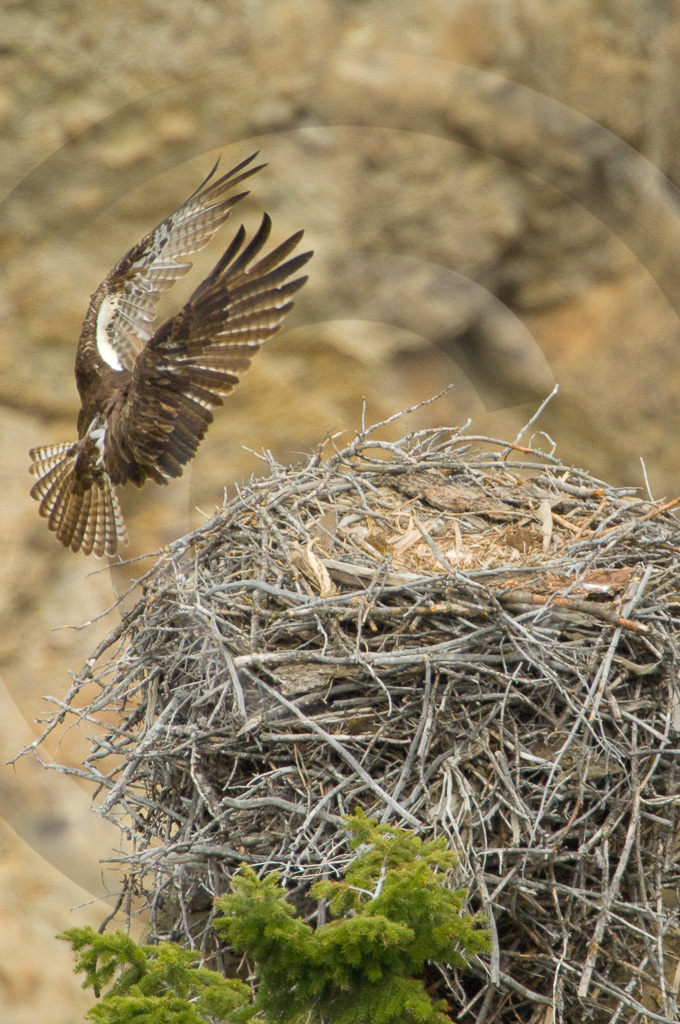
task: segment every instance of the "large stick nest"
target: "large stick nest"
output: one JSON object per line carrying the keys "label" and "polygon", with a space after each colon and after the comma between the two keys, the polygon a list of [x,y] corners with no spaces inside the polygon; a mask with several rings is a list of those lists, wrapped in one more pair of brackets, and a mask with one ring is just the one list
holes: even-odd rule
{"label": "large stick nest", "polygon": [[677,1021],[678,733],[680,728],[678,523],[669,504],[657,505],[561,465],[554,455],[446,430],[428,430],[388,444],[366,431],[341,452],[330,443],[301,469],[282,468],[269,459],[269,477],[251,482],[210,521],[166,550],[142,582],[143,596],[92,657],[46,731],[75,717],[92,725],[92,753],[78,773],[97,783],[101,809],[133,837],[121,858],[131,891],[144,894],[155,934],[210,949],[211,902],[243,860],[264,873],[276,868],[311,920],[321,912],[306,894],[313,879],[335,876],[349,860],[342,817],[358,806],[376,818],[447,836],[461,859],[457,883],[469,887],[471,908],[487,912],[494,952],[463,976],[442,966],[437,983],[461,1021]]}

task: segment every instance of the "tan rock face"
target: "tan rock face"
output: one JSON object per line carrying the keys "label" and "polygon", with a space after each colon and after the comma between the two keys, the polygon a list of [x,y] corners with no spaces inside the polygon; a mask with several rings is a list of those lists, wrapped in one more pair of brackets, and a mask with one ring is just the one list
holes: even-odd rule
{"label": "tan rock face", "polygon": [[[480,431],[514,435],[557,381],[562,389],[542,420],[566,460],[578,462],[618,483],[642,483],[641,455],[656,497],[677,492],[680,464],[679,225],[675,181],[680,140],[678,59],[680,14],[675,7],[614,0],[562,0],[549,4],[472,0],[347,4],[277,0],[228,8],[199,2],[84,5],[77,0],[69,7],[5,4],[0,44],[0,260],[0,436],[0,539],[2,546],[0,669],[11,694],[29,723],[44,710],[41,694],[61,694],[106,627],[77,632],[55,628],[96,618],[146,563],[112,572],[60,549],[37,516],[27,471],[29,446],[74,437],[77,400],[72,371],[75,345],[89,295],[124,250],[193,191],[218,151],[227,165],[259,147],[268,163],[232,222],[254,227],[264,209],[272,215],[277,239],[303,226],[316,255],[288,332],[273,340],[216,421],[186,477],[170,486],[123,494],[133,557],[166,543],[208,514],[235,480],[266,468],[247,448],[293,459],[328,434],[359,427],[365,397],[367,421],[385,417],[454,383],[453,392],[410,418],[408,425],[461,422],[471,415]],[[169,316],[219,255],[231,235],[225,227],[162,310]]]}

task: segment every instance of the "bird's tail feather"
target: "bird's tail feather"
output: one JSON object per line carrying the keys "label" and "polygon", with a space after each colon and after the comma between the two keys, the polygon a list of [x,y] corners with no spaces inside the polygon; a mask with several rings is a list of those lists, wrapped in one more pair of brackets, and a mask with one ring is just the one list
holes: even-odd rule
{"label": "bird's tail feather", "polygon": [[128,544],[127,532],[116,494],[109,477],[103,470],[96,477],[90,487],[85,488],[77,481],[74,472],[78,451],[78,443],[65,443],[31,449],[31,473],[38,478],[31,490],[31,496],[40,503],[40,515],[47,519],[49,529],[55,533],[58,540],[73,551],[82,550],[84,554],[94,553],[98,557],[115,554],[118,543]]}

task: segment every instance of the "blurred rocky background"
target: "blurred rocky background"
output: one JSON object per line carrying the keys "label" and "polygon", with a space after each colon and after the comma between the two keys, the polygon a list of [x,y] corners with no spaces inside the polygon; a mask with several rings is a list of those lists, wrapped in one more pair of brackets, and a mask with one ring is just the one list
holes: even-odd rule
{"label": "blurred rocky background", "polygon": [[[561,389],[538,423],[557,442],[561,456],[617,483],[648,486],[657,498],[676,495],[680,482],[680,204],[680,8],[667,0],[410,0],[251,0],[228,5],[202,0],[85,3],[81,0],[5,0],[0,13],[0,438],[2,751],[8,758],[37,733],[47,693],[59,697],[119,612],[97,619],[149,562],[114,569],[60,549],[36,513],[27,467],[30,446],[74,438],[77,400],[72,368],[76,342],[90,293],[127,248],[186,198],[221,153],[224,170],[258,148],[269,166],[251,181],[251,194],[164,303],[162,314],[171,314],[220,254],[241,218],[252,230],[265,209],[272,215],[276,241],[302,226],[316,255],[288,328],[269,344],[216,421],[185,477],[168,487],[122,494],[134,558],[156,550],[201,521],[239,480],[265,468],[256,454],[264,448],[293,461],[331,433],[356,430],[362,419],[377,421],[453,385],[447,395],[394,425],[393,432],[472,419],[476,432],[513,438],[557,382]],[[70,956],[52,936],[70,924],[103,919],[116,878],[103,878],[97,860],[110,854],[118,834],[89,813],[89,793],[25,760],[3,772],[0,806],[6,825],[0,836],[0,1009],[15,1024],[71,1024],[89,1003],[70,974]],[[76,763],[86,749],[85,737],[72,737],[58,755]]]}

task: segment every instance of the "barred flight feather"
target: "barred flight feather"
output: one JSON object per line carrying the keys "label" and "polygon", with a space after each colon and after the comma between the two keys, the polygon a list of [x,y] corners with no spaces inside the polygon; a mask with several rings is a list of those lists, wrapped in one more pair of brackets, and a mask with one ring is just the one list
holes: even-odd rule
{"label": "barred flight feather", "polygon": [[48,522],[48,527],[64,545],[75,551],[81,549],[87,554],[93,552],[99,556],[115,553],[117,542],[127,544],[127,533],[116,495],[106,474],[87,489],[76,488],[75,468],[77,444],[63,445],[32,449],[30,453],[33,463],[30,471],[39,478],[31,490],[31,496],[40,501],[39,512]]}

